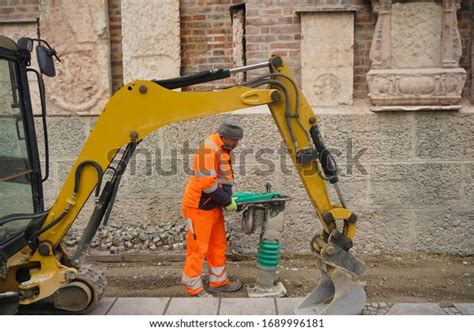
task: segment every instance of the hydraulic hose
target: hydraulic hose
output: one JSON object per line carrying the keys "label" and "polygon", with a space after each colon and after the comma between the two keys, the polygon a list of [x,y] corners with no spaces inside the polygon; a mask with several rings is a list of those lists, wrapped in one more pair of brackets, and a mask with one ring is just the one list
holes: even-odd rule
{"label": "hydraulic hose", "polygon": [[[81,163],[77,168],[75,172],[75,180],[72,198],[73,201],[79,190],[79,186],[81,174],[84,167],[88,166],[93,166],[97,171],[98,175],[98,179],[96,189],[96,198],[98,197],[100,192],[100,188],[103,176],[103,171],[100,165],[94,161],[88,160]],[[69,209],[72,203],[68,201],[68,204],[60,215],[49,223],[49,224],[42,228],[34,232],[29,236],[28,240],[30,244],[40,235],[45,232],[49,230],[58,224],[68,213],[70,209]]]}
{"label": "hydraulic hose", "polygon": [[0,226],[2,226],[5,224],[15,221],[24,219],[37,218],[43,217],[47,215],[49,215],[48,214],[50,210],[48,210],[43,212],[34,214],[17,214],[9,215],[9,217],[5,218],[0,220]]}
{"label": "hydraulic hose", "polygon": [[267,84],[272,85],[276,85],[282,90],[285,95],[285,118],[290,135],[293,144],[296,152],[299,148],[298,143],[294,134],[290,121],[291,116],[290,107],[289,95],[288,91],[284,85],[280,82],[276,80],[272,80],[268,79],[266,80],[261,80],[251,84],[247,84],[247,86],[251,87],[255,87]]}
{"label": "hydraulic hose", "polygon": [[338,173],[337,165],[334,158],[330,152],[325,146],[324,142],[320,133],[318,125],[311,126],[310,133],[314,144],[319,155],[319,160],[322,167],[327,180],[332,184],[338,183],[338,176],[337,171]]}
{"label": "hydraulic hose", "polygon": [[296,119],[297,123],[306,135],[309,143],[311,139],[309,132],[306,131],[299,118],[299,92],[298,88],[296,84],[292,78],[286,75],[279,73],[267,73],[269,74],[264,74],[248,82],[247,85],[266,78],[271,77],[271,78],[278,77],[284,78],[290,82],[294,90],[295,94],[295,113],[292,117]]}
{"label": "hydraulic hose", "polygon": [[87,161],[82,162],[77,168],[75,172],[75,178],[73,194],[76,196],[79,190],[80,176],[81,178],[82,171],[85,167],[89,165],[94,167],[96,170],[98,175],[98,179],[96,187],[96,191],[95,196],[97,197],[99,196],[103,175],[103,171],[100,165],[96,162],[91,160],[87,160]]}

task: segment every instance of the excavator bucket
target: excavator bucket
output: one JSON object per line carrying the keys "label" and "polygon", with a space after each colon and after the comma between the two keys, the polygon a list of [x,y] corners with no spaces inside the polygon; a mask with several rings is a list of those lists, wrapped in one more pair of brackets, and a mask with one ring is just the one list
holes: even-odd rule
{"label": "excavator bucket", "polygon": [[360,314],[366,302],[366,293],[362,286],[358,283],[352,280],[352,276],[346,272],[336,268],[328,272],[321,269],[321,278],[318,287],[305,297],[303,301],[295,308],[295,314],[300,315],[351,315]]}
{"label": "excavator bucket", "polygon": [[354,280],[354,277],[362,275],[365,270],[365,264],[360,260],[348,252],[330,242],[322,250],[318,260],[318,264],[321,274],[320,281],[318,287],[305,297],[303,301],[295,308],[294,312],[298,315],[353,315],[361,313],[366,302],[366,294],[364,289],[358,282]]}

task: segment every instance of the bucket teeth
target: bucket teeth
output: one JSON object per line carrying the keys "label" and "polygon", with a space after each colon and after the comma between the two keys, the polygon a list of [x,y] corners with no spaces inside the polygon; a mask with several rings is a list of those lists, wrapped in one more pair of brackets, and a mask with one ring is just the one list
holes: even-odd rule
{"label": "bucket teeth", "polygon": [[320,267],[321,275],[320,281],[318,287],[305,297],[303,301],[295,308],[294,312],[298,315],[353,315],[361,313],[366,302],[366,295],[365,291],[361,285],[353,280],[351,275],[341,269],[325,265]]}

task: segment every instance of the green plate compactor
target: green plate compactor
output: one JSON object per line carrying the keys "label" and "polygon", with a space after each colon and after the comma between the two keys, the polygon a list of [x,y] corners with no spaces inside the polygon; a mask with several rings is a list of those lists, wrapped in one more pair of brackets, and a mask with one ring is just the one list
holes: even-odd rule
{"label": "green plate compactor", "polygon": [[286,203],[290,198],[279,192],[271,192],[271,187],[268,183],[266,186],[267,192],[262,193],[246,192],[241,192],[233,194],[238,206],[237,211],[242,211],[242,219],[241,224],[242,230],[245,234],[249,235],[255,232],[257,228],[261,229],[257,253],[257,279],[256,283],[247,286],[248,297],[284,297],[287,293],[286,289],[282,282],[277,281],[276,272],[278,268],[280,260],[281,242],[282,234],[284,227],[284,217],[283,213]]}

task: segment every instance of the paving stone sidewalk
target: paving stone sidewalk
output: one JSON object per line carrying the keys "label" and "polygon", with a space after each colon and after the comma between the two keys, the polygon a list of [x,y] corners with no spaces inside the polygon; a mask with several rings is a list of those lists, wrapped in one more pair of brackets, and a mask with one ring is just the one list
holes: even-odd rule
{"label": "paving stone sidewalk", "polygon": [[[258,299],[242,298],[104,298],[91,314],[98,315],[144,315],[148,314],[155,315],[293,315],[293,309],[304,298],[279,298],[275,299],[267,298]],[[442,305],[435,303],[380,303],[367,303],[362,313],[364,315],[474,315],[474,303],[455,303],[447,305]]]}
{"label": "paving stone sidewalk", "polygon": [[[294,308],[304,299],[302,298],[213,298],[177,298],[161,297],[155,298],[133,297],[123,297],[119,298],[105,297],[90,314],[95,315],[293,315]],[[376,303],[367,303],[361,315],[474,315],[474,303],[456,303],[443,305],[435,303],[393,303],[380,302]],[[54,310],[51,304],[40,303],[20,307],[20,314],[61,314],[61,311]]]}

